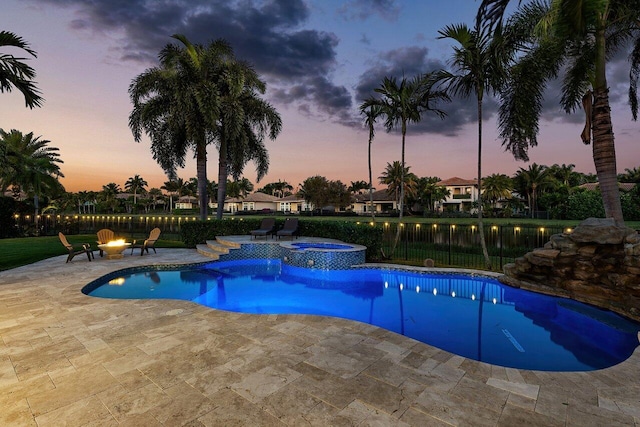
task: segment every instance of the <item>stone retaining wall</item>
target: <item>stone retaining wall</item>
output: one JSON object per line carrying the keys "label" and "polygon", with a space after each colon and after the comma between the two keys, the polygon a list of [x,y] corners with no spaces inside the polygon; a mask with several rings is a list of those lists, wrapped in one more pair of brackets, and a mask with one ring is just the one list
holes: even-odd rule
{"label": "stone retaining wall", "polygon": [[512,264],[504,265],[504,274],[499,280],[511,286],[549,294],[567,297],[614,311],[640,322],[640,236],[635,230],[615,225],[613,219],[602,219],[590,218],[583,222],[571,232],[553,235],[543,248],[536,249],[519,258]]}

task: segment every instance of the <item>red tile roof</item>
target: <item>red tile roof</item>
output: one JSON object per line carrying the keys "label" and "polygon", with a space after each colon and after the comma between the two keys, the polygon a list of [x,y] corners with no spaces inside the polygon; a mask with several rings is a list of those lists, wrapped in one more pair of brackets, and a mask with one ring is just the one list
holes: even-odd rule
{"label": "red tile roof", "polygon": [[451,177],[453,178],[446,179],[438,182],[436,185],[441,186],[472,186],[477,184],[477,180],[470,180],[464,179],[457,177]]}

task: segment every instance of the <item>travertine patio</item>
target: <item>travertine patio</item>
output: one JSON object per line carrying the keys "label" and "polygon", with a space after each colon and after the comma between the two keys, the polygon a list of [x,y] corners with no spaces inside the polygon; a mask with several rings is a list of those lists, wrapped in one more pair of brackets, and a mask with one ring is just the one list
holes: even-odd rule
{"label": "travertine patio", "polygon": [[113,270],[142,264],[206,261],[192,249],[159,249],[157,256],[126,256],[121,260],[96,259],[93,263],[79,257],[65,265],[66,255],[0,273],[0,425],[267,425],[414,425],[533,426],[564,425],[595,426],[640,425],[640,349],[626,362],[606,370],[583,373],[548,373],[503,368],[472,361],[366,324],[331,318],[288,315],[247,315],[217,311],[185,301],[163,300],[112,300],[87,297],[79,291],[86,283]]}

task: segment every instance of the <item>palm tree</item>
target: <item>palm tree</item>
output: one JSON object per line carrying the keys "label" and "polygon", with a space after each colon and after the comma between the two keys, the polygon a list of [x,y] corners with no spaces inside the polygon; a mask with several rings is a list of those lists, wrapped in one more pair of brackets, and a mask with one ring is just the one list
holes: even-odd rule
{"label": "palm tree", "polygon": [[[40,92],[33,80],[36,74],[33,68],[22,62],[26,58],[18,58],[9,54],[0,54],[0,93],[11,92],[13,86],[22,93],[25,99],[26,106],[32,109],[41,106],[44,99],[40,96]],[[0,31],[0,46],[7,46],[21,49],[36,58],[36,54],[22,38],[11,32],[5,31]]]}
{"label": "palm tree", "polygon": [[454,94],[467,98],[474,94],[476,98],[478,119],[478,150],[477,173],[478,199],[478,210],[477,215],[480,240],[486,266],[491,271],[491,262],[487,248],[483,229],[482,208],[482,124],[483,99],[485,93],[496,93],[502,89],[506,76],[506,65],[510,59],[511,55],[507,50],[503,49],[502,37],[498,31],[494,32],[492,36],[485,32],[481,32],[478,24],[473,31],[463,24],[448,26],[439,31],[439,39],[450,39],[455,41],[460,45],[453,48],[454,52],[450,62],[456,74],[443,73],[444,79],[448,84],[448,89]]}
{"label": "palm tree", "polygon": [[364,120],[369,132],[368,155],[369,186],[369,195],[370,209],[372,220],[375,224],[375,211],[373,201],[373,185],[372,176],[371,153],[372,144],[375,134],[374,126],[378,118],[382,113],[382,106],[372,98],[363,103],[360,107],[360,114],[366,116]]}
{"label": "palm tree", "polygon": [[574,171],[575,165],[573,164],[566,165],[566,164],[559,165],[555,164],[549,167],[549,172],[552,177],[558,181],[559,185],[569,188],[576,186],[580,184],[580,174]]}
{"label": "palm tree", "polygon": [[239,192],[242,197],[245,197],[254,190],[254,186],[249,179],[245,178],[241,178],[243,179],[233,181],[237,183]]}
{"label": "palm tree", "polygon": [[115,209],[118,205],[117,197],[115,196],[121,192],[121,187],[117,184],[113,182],[103,186],[102,190],[99,195],[102,201],[105,202],[106,206],[110,208],[113,214],[115,213]]}
{"label": "palm tree", "polygon": [[58,148],[49,146],[50,141],[34,137],[32,132],[24,135],[20,131],[14,130],[7,132],[0,128],[0,147],[4,157],[2,169],[0,173],[0,188],[3,192],[11,185],[20,189],[33,197],[34,202],[36,234],[38,232],[39,200],[43,195],[48,194],[60,193],[63,189],[58,177],[64,177],[60,170],[59,164],[64,162],[59,158]]}
{"label": "palm tree", "polygon": [[444,186],[438,186],[437,183],[441,181],[439,177],[422,177],[417,179],[416,191],[418,200],[423,207],[428,207],[428,210],[433,211],[435,203],[445,199],[450,195],[450,191]]}
{"label": "palm tree", "polygon": [[133,191],[134,195],[134,206],[137,202],[137,191],[144,191],[148,184],[140,175],[136,175],[128,179],[125,184],[125,190],[129,192]]}
{"label": "palm tree", "polygon": [[147,195],[149,196],[154,210],[156,209],[156,206],[159,200],[163,198],[163,194],[160,188],[152,188],[148,191]]}
{"label": "palm tree", "polygon": [[498,201],[508,199],[512,197],[513,185],[511,178],[504,174],[493,174],[484,178],[482,184],[484,193],[483,198],[491,203],[492,207],[495,208]]}
{"label": "palm tree", "polygon": [[[387,192],[394,197],[398,206],[402,206],[402,202],[401,198],[409,196],[414,197],[416,196],[417,178],[415,174],[409,172],[410,166],[408,166],[403,169],[399,161],[394,161],[392,164],[387,162],[387,166],[379,178],[380,183],[387,186]],[[404,185],[400,184],[404,181]]]}
{"label": "palm tree", "polygon": [[281,198],[284,197],[289,194],[294,190],[294,189],[295,188],[286,181],[277,180],[279,181],[273,184],[274,191],[273,194]]}
{"label": "palm tree", "polygon": [[149,69],[135,78],[129,88],[129,94],[134,106],[129,118],[129,125],[136,141],[140,142],[143,130],[151,140],[151,150],[154,158],[172,180],[176,177],[176,167],[183,167],[187,150],[194,149],[196,159],[199,201],[201,221],[207,219],[207,182],[206,167],[207,145],[213,141],[220,116],[219,78],[223,74],[224,64],[233,60],[233,52],[228,43],[221,39],[212,42],[205,46],[191,44],[185,36],[176,34],[171,37],[180,41],[182,46],[171,44],[166,45],[159,54],[160,66]]}
{"label": "palm tree", "polygon": [[[371,98],[364,102],[360,109],[366,109],[373,105],[380,105],[381,113],[384,117],[386,130],[390,131],[400,126],[402,140],[401,161],[401,174],[405,173],[405,143],[407,128],[407,124],[411,122],[416,123],[420,121],[424,112],[432,112],[442,118],[445,116],[445,112],[435,107],[439,101],[448,101],[450,97],[443,91],[433,89],[439,83],[438,74],[432,73],[414,77],[411,81],[403,77],[398,85],[395,77],[385,77],[380,87],[376,88],[375,92],[381,95],[380,99]],[[400,186],[399,220],[402,221],[404,206],[404,186]],[[392,256],[399,241],[400,235],[400,226],[398,228],[390,256]],[[405,182],[403,176],[401,182]]]}
{"label": "palm tree", "polygon": [[247,162],[252,160],[256,164],[257,178],[258,183],[268,171],[269,163],[268,154],[263,142],[266,135],[273,141],[280,133],[282,126],[282,120],[275,108],[258,96],[265,93],[266,85],[249,65],[235,60],[226,64],[226,70],[218,85],[220,96],[221,113],[215,135],[219,150],[218,195],[217,218],[221,220],[225,201],[227,179],[230,171],[234,179],[239,179]]}
{"label": "palm tree", "polygon": [[[617,225],[623,226],[624,222],[617,179],[614,135],[610,112],[609,92],[606,75],[607,61],[616,58],[616,53],[634,46],[629,50],[630,74],[629,98],[633,119],[637,119],[638,104],[637,83],[640,72],[640,0],[551,0],[551,3],[527,2],[510,20],[509,26],[522,30],[524,43],[522,56],[513,70],[512,78],[500,109],[500,126],[503,143],[517,158],[526,160],[528,147],[537,145],[538,122],[542,106],[543,90],[549,81],[564,71],[561,105],[568,114],[582,107],[586,114],[586,123],[580,139],[586,144],[593,143],[593,157],[607,218],[614,218]],[[501,20],[508,0],[483,0],[478,17],[487,16],[494,22]]]}
{"label": "palm tree", "polygon": [[635,167],[631,169],[625,167],[625,172],[626,173],[621,176],[621,182],[638,183],[640,183],[640,168],[636,167]]}
{"label": "palm tree", "polygon": [[170,199],[170,203],[169,212],[172,212],[173,208],[173,195],[180,195],[180,191],[184,184],[183,179],[179,178],[175,180],[171,180],[164,182],[163,186],[161,186],[161,189],[166,191],[169,195]]}
{"label": "palm tree", "polygon": [[531,213],[531,217],[534,218],[534,214],[537,209],[537,200],[539,193],[551,184],[551,179],[548,168],[546,166],[533,163],[527,169],[521,168],[517,171],[513,179],[516,191],[521,195],[527,197]]}
{"label": "palm tree", "polygon": [[208,180],[206,189],[207,193],[208,200],[216,200],[216,196],[218,191],[218,184],[214,181],[212,181]]}

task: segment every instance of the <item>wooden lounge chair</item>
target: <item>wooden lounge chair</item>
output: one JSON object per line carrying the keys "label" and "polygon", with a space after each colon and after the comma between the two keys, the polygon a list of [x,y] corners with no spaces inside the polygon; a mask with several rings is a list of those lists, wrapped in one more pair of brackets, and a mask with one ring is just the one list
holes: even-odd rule
{"label": "wooden lounge chair", "polygon": [[[111,241],[115,240],[115,232],[109,229],[102,229],[97,232],[97,243],[98,245],[105,244]],[[99,254],[102,258],[103,254],[103,250],[99,248]]]}
{"label": "wooden lounge chair", "polygon": [[66,263],[72,260],[74,256],[82,253],[86,253],[89,261],[91,261],[93,257],[93,252],[91,249],[90,244],[79,244],[73,245],[69,243],[65,235],[61,231],[58,235],[61,242],[69,252],[68,259],[67,257]]}
{"label": "wooden lounge chair", "polygon": [[283,228],[276,233],[278,238],[285,236],[291,236],[292,240],[294,235],[298,235],[298,218],[289,218],[285,220]]}
{"label": "wooden lounge chair", "polygon": [[149,254],[149,248],[153,249],[154,253],[157,253],[154,246],[159,237],[161,233],[161,229],[156,227],[150,231],[149,237],[141,244],[134,240],[131,246],[131,255],[136,247],[141,249],[141,257],[145,251]]}
{"label": "wooden lounge chair", "polygon": [[250,231],[252,238],[256,238],[259,236],[265,236],[265,239],[269,234],[273,235],[275,228],[275,218],[263,218],[259,229],[254,230]]}

